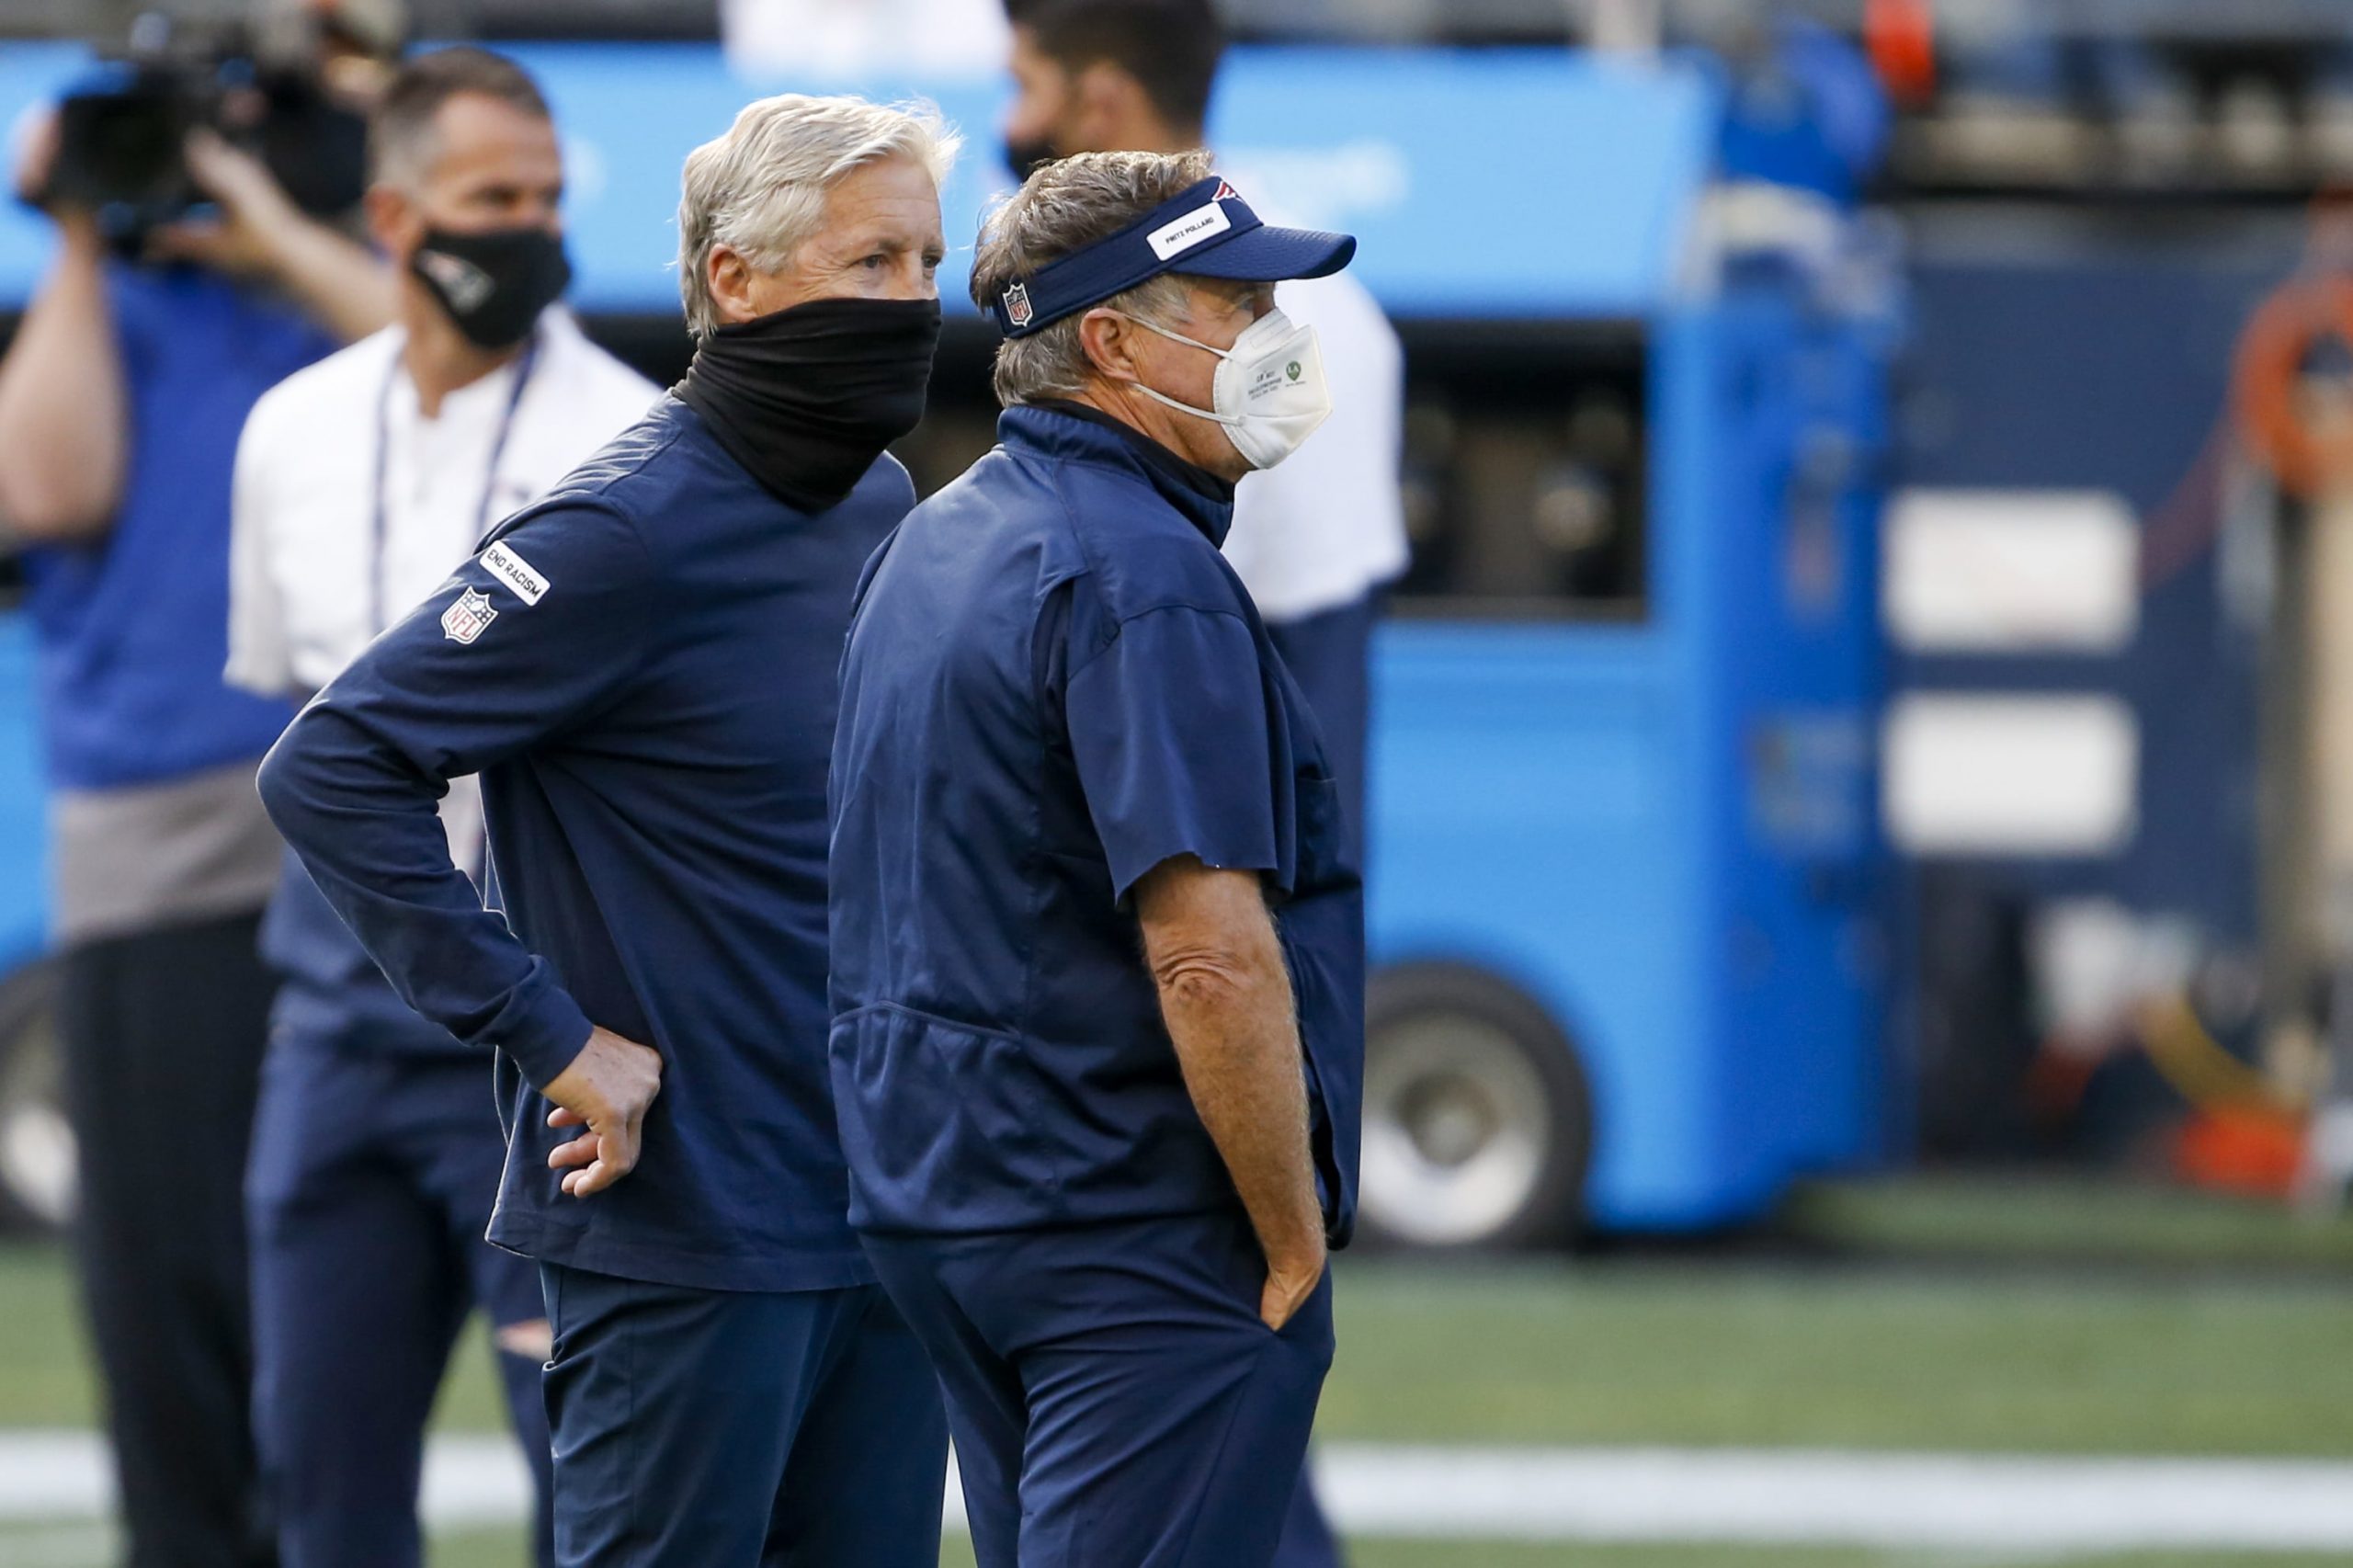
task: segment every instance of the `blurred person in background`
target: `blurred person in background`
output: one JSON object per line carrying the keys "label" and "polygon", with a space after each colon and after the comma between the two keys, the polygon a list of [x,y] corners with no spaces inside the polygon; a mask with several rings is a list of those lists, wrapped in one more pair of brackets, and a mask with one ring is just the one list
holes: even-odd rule
{"label": "blurred person in background", "polygon": [[[556,301],[569,279],[562,222],[563,156],[547,103],[528,74],[498,54],[457,48],[412,58],[390,85],[374,117],[369,217],[377,244],[401,273],[397,324],[291,377],[259,401],[245,426],[236,465],[228,674],[232,683],[267,696],[310,696],[478,548],[490,527],[541,494],[648,410],[658,390],[591,343]],[[548,1437],[540,1380],[550,1341],[536,1266],[483,1240],[506,1151],[483,1052],[407,1009],[290,853],[262,930],[263,952],[280,979],[256,1125],[248,1195],[255,1296],[256,1433],[286,1568],[420,1562],[416,1503],[425,1429],[457,1332],[475,1306],[489,1315],[515,1430],[538,1484],[538,1559],[552,1562]],[[440,804],[453,858],[481,881],[483,849],[477,787],[459,778]]]}
{"label": "blurred person in background", "polygon": [[786,72],[803,79],[853,81],[904,76],[937,83],[994,76],[1006,49],[1006,27],[1002,0],[721,0],[722,33],[730,64],[750,77]]}
{"label": "blurred person in background", "polygon": [[[1360,280],[1340,274],[1281,284],[1279,301],[1288,316],[1315,327],[1331,383],[1347,390],[1313,441],[1278,468],[1247,475],[1239,485],[1225,554],[1252,595],[1274,643],[1314,712],[1360,858],[1365,824],[1370,643],[1384,586],[1406,568],[1408,551],[1402,491],[1404,373],[1402,346],[1383,312]],[[1211,0],[1006,0],[1013,28],[1011,71],[1017,94],[1005,123],[1006,160],[1017,176],[1047,160],[1087,151],[1176,152],[1201,146],[1224,38]],[[1307,1474],[1303,1473],[1278,1562],[1284,1568],[1327,1568],[1341,1557]]]}
{"label": "blurred person in background", "polygon": [[[495,1047],[510,1147],[490,1237],[539,1261],[553,1339],[544,1383],[553,1445],[557,1562],[600,1568],[937,1568],[948,1437],[936,1376],[857,1244],[826,1062],[826,783],[840,646],[859,568],[915,501],[911,479],[884,449],[921,420],[940,320],[934,274],[945,250],[938,199],[957,140],[937,118],[847,98],[786,95],[758,101],[687,159],[678,216],[680,287],[697,354],[684,381],[351,662],[301,713],[261,769],[264,801],[319,887],[410,1006],[470,1044]],[[499,914],[486,912],[433,814],[449,780],[480,773]]]}
{"label": "blurred person in background", "polygon": [[[345,172],[328,164],[271,166],[208,131],[188,142],[187,166],[217,210],[155,229],[127,256],[102,228],[98,211],[58,190],[59,125],[54,119],[32,130],[17,187],[55,221],[58,252],[0,366],[0,523],[25,543],[51,797],[52,931],[59,946],[67,1096],[80,1148],[79,1258],[134,1565],[267,1563],[274,1556],[260,1505],[249,1419],[250,1339],[242,1184],[272,985],[255,944],[280,853],[253,790],[255,766],[290,715],[282,696],[256,697],[223,684],[232,464],[244,415],[267,387],[392,317],[391,273],[341,226],[309,214],[287,194],[293,180],[327,208]],[[319,79],[359,84],[400,46],[400,19],[381,5],[310,7],[291,17]],[[345,205],[357,205],[365,170],[352,167]]]}
{"label": "blurred person in background", "polygon": [[1789,7],[1715,0],[1685,13],[1683,26],[1724,59],[1732,79],[1718,148],[1721,177],[1728,181],[1756,181],[1814,194],[1842,210],[1856,207],[1883,157],[1893,130],[1893,108],[1868,57],[1848,39]]}
{"label": "blurred person in background", "polygon": [[[1359,845],[1364,825],[1370,641],[1384,588],[1408,563],[1402,486],[1404,373],[1402,346],[1381,310],[1360,280],[1342,273],[1282,284],[1279,302],[1290,318],[1315,328],[1332,384],[1347,389],[1314,440],[1279,468],[1244,478],[1224,553],[1248,588],[1286,664],[1309,698]],[[1006,160],[1018,178],[1046,160],[1090,151],[1178,152],[1201,146],[1224,37],[1211,0],[1006,0],[1014,32],[1010,65],[1016,94],[1005,122]],[[1270,222],[1282,219],[1274,203],[1260,200]]]}
{"label": "blurred person in background", "polygon": [[833,772],[833,1066],[856,1225],[882,1278],[931,1353],[948,1393],[976,1555],[982,1564],[1265,1568],[1285,1527],[1333,1344],[1327,1246],[1346,1244],[1353,1218],[1363,1044],[1361,890],[1315,724],[1220,546],[1241,477],[1287,460],[1332,410],[1313,334],[1275,308],[1275,280],[1334,273],[1355,253],[1350,236],[1265,226],[1203,153],[1088,153],[1044,165],[986,224],[971,288],[1005,335],[995,359],[1000,446],[914,511],[865,571],[845,653]]}

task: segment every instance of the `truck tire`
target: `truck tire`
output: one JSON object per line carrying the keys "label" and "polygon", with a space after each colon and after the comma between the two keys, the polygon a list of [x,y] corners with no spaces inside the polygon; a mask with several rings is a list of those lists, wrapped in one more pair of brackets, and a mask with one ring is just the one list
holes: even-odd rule
{"label": "truck tire", "polygon": [[1370,1245],[1443,1251],[1529,1249],[1566,1244],[1579,1228],[1593,1137],[1591,1093],[1574,1046],[1547,1010],[1510,983],[1472,965],[1414,961],[1376,971],[1368,983],[1364,1139],[1359,1200],[1359,1233]]}
{"label": "truck tire", "polygon": [[62,1232],[74,1217],[78,1185],[74,1138],[64,1108],[62,1057],[56,1024],[54,971],[48,964],[35,963],[0,978],[0,1233]]}

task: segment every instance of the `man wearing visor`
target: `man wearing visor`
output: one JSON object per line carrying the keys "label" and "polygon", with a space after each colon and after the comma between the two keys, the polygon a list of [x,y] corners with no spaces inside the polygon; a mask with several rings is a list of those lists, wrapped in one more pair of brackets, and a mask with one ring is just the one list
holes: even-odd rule
{"label": "man wearing visor", "polygon": [[1263,1567],[1275,1551],[1333,1347],[1326,1248],[1346,1242],[1353,1219],[1361,1072],[1362,911],[1357,874],[1314,722],[1220,547],[1241,476],[1283,460],[1329,413],[1314,337],[1275,309],[1274,281],[1334,273],[1353,255],[1352,238],[1264,226],[1203,154],[1083,153],[1034,173],[983,231],[971,287],[1006,335],[995,365],[1002,445],[909,517],[868,570],[850,627],[834,757],[832,1060],[856,1224],[882,1279],[941,1369],[978,1556],[984,1568]]}
{"label": "man wearing visor", "polygon": [[[859,568],[915,501],[908,473],[883,449],[921,418],[940,319],[934,274],[944,249],[938,199],[957,140],[936,118],[846,98],[786,95],[757,101],[687,160],[679,214],[681,291],[698,352],[685,381],[551,494],[494,529],[487,546],[364,652],[304,710],[262,767],[264,802],[323,892],[408,1005],[466,1043],[495,1047],[509,1151],[489,1237],[538,1261],[553,1340],[543,1385],[553,1446],[555,1558],[567,1568],[937,1568],[947,1436],[937,1380],[847,1226],[847,1191],[826,1067],[825,781],[840,644]],[[451,779],[480,773],[498,915],[453,863],[433,808]]]}

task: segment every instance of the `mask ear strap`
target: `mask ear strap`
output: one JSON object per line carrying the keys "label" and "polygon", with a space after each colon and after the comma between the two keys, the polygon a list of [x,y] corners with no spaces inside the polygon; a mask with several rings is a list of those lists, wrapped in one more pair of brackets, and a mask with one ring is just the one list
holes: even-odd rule
{"label": "mask ear strap", "polygon": [[[1224,426],[1233,426],[1242,424],[1240,417],[1231,417],[1185,403],[1164,394],[1138,380],[1128,383],[1148,397],[1168,407]],[[1125,312],[1113,312],[1122,318],[1163,336],[1209,352],[1222,359],[1231,358],[1231,352],[1220,350]]]}
{"label": "mask ear strap", "polygon": [[1114,312],[1124,319],[1166,338],[1209,352],[1222,359],[1232,358],[1232,350],[1222,350],[1125,312]]}
{"label": "mask ear strap", "polygon": [[1211,410],[1205,410],[1168,396],[1138,381],[1131,383],[1136,391],[1166,406],[1225,426],[1239,426],[1242,422],[1241,418],[1223,415]]}

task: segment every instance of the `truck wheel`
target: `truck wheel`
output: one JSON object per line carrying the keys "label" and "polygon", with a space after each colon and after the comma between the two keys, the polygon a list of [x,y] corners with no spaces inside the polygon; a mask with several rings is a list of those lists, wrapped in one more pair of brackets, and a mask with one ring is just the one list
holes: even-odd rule
{"label": "truck wheel", "polygon": [[55,976],[50,966],[36,963],[0,980],[0,1231],[61,1231],[71,1221],[75,1207],[77,1182],[75,1142],[63,1103],[63,1063],[55,1016]]}
{"label": "truck wheel", "polygon": [[1544,1008],[1506,981],[1469,965],[1419,961],[1376,971],[1367,988],[1366,1083],[1359,1215],[1363,1236],[1373,1244],[1445,1250],[1529,1248],[1566,1243],[1577,1230],[1592,1141],[1592,1106],[1586,1080],[1574,1046]]}

